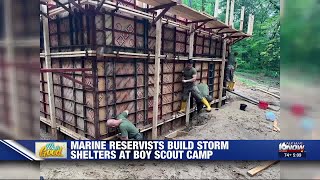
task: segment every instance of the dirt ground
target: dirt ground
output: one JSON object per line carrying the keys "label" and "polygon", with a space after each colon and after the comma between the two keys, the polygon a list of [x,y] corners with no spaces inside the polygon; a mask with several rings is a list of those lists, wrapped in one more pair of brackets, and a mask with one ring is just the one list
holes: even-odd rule
{"label": "dirt ground", "polygon": [[[46,161],[41,163],[40,167],[42,176],[46,179],[62,179],[66,178],[81,179],[191,179],[258,179],[280,179],[280,163],[276,164],[253,177],[247,176],[247,171],[263,163],[256,161],[224,161],[226,162],[218,161],[213,162],[205,161],[112,161],[90,161],[68,162],[52,162]],[[193,117],[191,121],[192,127],[189,131],[187,136],[180,137],[180,139],[217,139],[221,140],[244,139],[246,140],[251,139],[280,139],[280,133],[272,130],[272,123],[264,119],[266,110],[260,110],[257,106],[244,101],[240,98],[229,93],[228,103],[219,110],[214,109],[211,113],[202,112],[199,116]],[[254,91],[238,81],[235,91],[255,99],[279,103],[278,99],[259,91]],[[239,109],[241,102],[248,105],[246,112]],[[42,130],[42,139],[50,139],[50,137]],[[279,117],[280,111],[274,113]]]}

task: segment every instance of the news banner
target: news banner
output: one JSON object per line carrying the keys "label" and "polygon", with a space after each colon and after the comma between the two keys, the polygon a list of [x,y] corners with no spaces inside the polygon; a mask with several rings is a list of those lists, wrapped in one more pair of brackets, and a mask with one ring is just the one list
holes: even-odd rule
{"label": "news banner", "polygon": [[0,140],[0,160],[29,160],[33,161],[50,160],[309,160],[311,161],[320,160],[320,141],[312,140],[251,140],[164,140],[142,141],[96,141],[92,140],[80,141],[35,141],[27,140],[23,141],[5,140]]}

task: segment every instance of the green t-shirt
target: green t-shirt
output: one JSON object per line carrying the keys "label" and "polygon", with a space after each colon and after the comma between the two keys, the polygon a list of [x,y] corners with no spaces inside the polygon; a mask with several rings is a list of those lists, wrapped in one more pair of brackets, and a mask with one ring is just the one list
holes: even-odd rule
{"label": "green t-shirt", "polygon": [[[189,80],[193,78],[193,74],[194,76],[197,72],[195,68],[193,66],[192,68],[188,69],[190,68],[184,68],[184,71],[183,69],[182,73],[184,77],[184,80]],[[187,82],[189,83],[184,83],[184,86],[191,86],[195,85],[195,82]]]}
{"label": "green t-shirt", "polygon": [[128,115],[126,112],[123,112],[117,116],[117,119],[121,119],[122,121],[120,125],[119,124],[119,128],[121,135],[121,137],[128,137],[128,139],[131,139],[135,137],[139,132],[139,130],[127,119]]}

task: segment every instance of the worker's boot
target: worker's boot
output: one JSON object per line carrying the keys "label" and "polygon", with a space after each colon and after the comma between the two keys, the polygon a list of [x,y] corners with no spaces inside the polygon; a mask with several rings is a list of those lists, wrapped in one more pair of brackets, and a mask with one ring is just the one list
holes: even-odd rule
{"label": "worker's boot", "polygon": [[186,101],[182,101],[180,111],[178,112],[183,113],[185,113],[186,109],[187,103]]}
{"label": "worker's boot", "polygon": [[211,110],[211,105],[209,103],[206,99],[207,98],[202,98],[201,101],[206,107],[206,111],[210,112]]}

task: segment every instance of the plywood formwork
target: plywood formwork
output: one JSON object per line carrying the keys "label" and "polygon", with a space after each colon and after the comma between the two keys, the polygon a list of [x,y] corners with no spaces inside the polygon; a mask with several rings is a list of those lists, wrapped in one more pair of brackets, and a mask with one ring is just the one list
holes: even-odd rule
{"label": "plywood formwork", "polygon": [[[131,15],[125,11],[116,11],[108,6],[112,2],[107,1],[99,12],[93,11],[97,6],[83,5],[86,13],[74,8],[73,14],[64,13],[64,15],[52,16],[49,21],[50,37],[50,47],[52,54],[52,68],[89,68],[93,70],[85,75],[81,72],[69,73],[69,75],[81,82],[94,87],[91,91],[85,89],[83,85],[54,74],[53,79],[57,123],[89,139],[103,139],[115,135],[116,131],[105,126],[106,120],[115,116],[125,110],[129,110],[129,118],[147,137],[151,137],[150,129],[152,125],[153,111],[155,68],[155,62],[156,26],[146,18]],[[178,114],[182,93],[181,73],[189,54],[189,44],[190,30],[164,23],[162,26],[160,58],[159,77],[160,84],[158,102],[158,136],[184,125],[184,115]],[[221,74],[222,48],[223,37],[208,33],[204,33],[204,28],[195,31],[193,50],[196,61],[194,65],[198,73],[197,81],[209,84],[210,93],[215,99],[219,99],[219,87]],[[41,73],[41,116],[50,120],[46,82],[46,73]],[[189,21],[175,10],[166,14],[165,18],[171,22],[187,26]],[[124,1],[115,1],[118,7],[131,8],[135,10],[142,10],[142,3],[134,0]],[[97,56],[96,52],[100,52],[103,47],[105,51],[103,56]],[[83,56],[78,56],[67,52],[81,52]],[[207,15],[197,13],[199,18]],[[44,61],[44,55],[41,59],[42,68]]]}

